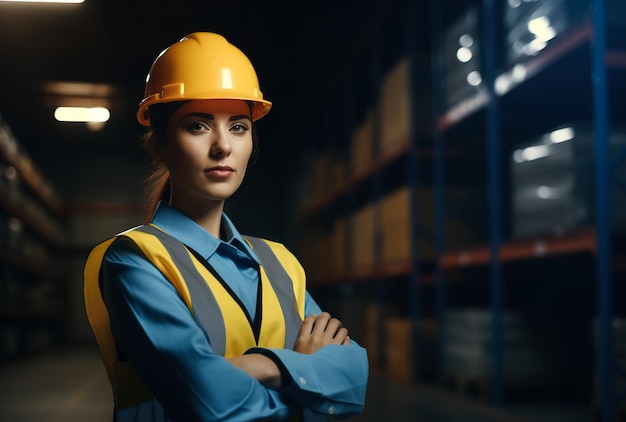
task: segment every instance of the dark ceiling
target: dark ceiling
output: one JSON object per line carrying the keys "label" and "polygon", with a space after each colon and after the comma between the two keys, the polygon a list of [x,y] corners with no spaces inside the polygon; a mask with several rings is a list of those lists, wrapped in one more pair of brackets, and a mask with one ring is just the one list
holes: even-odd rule
{"label": "dark ceiling", "polygon": [[[291,117],[295,111],[306,115],[303,108],[317,102],[361,38],[366,38],[373,18],[395,2],[375,0],[294,2],[229,0],[220,2],[201,0],[154,1],[150,0],[87,0],[82,4],[0,3],[0,112],[20,142],[35,160],[45,168],[48,160],[71,160],[84,155],[136,149],[136,141],[142,129],[134,119],[136,107],[142,97],[144,80],[152,61],[162,49],[189,33],[197,31],[219,32],[246,53],[255,65],[265,97],[274,102],[273,112],[259,124],[267,133],[284,129],[282,120]],[[111,119],[102,130],[94,131],[79,123],[59,123],[53,119],[53,109],[68,99],[51,91],[50,82],[81,82],[98,85],[106,102],[110,105]]]}
{"label": "dark ceiling", "polygon": [[[193,31],[209,31],[221,33],[248,56],[254,65],[265,97],[274,103],[272,111],[256,125],[262,145],[260,159],[251,169],[233,204],[239,214],[253,213],[249,225],[258,217],[263,223],[265,235],[283,230],[291,209],[298,203],[297,196],[311,194],[298,183],[314,172],[300,162],[313,136],[314,143],[329,138],[314,115],[337,102],[329,93],[336,91],[348,64],[375,41],[382,16],[393,23],[386,28],[405,28],[410,21],[406,12],[407,5],[412,4],[423,10],[431,1],[399,0],[320,0],[299,2],[235,0],[214,1],[204,0],[86,0],[81,4],[12,3],[0,1],[0,115],[67,208],[100,195],[103,201],[113,201],[100,189],[127,191],[119,183],[133,184],[139,181],[125,173],[134,162],[143,169],[148,161],[138,142],[145,129],[134,120],[137,107],[142,98],[145,78],[153,61],[162,50]],[[49,85],[60,82],[82,83],[92,87],[90,94],[77,99],[83,101],[93,96],[109,105],[111,118],[102,129],[95,132],[82,123],[59,123],[53,117],[55,108],[77,98],[60,95]],[[245,232],[247,215],[234,215]]]}

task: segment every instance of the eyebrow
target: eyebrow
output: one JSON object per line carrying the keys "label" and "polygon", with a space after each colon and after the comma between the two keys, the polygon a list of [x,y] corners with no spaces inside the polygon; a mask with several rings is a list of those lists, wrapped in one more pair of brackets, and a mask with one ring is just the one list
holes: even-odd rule
{"label": "eyebrow", "polygon": [[[209,113],[193,112],[182,117],[183,119],[186,118],[194,116],[202,117],[210,120],[214,120],[214,115]],[[229,118],[229,121],[234,121],[244,119],[252,120],[250,116],[243,114],[239,114],[241,115],[234,115]]]}

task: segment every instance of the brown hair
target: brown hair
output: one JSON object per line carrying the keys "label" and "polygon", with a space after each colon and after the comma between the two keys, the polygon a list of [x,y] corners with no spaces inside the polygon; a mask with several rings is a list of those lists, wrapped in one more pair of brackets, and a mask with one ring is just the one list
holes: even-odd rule
{"label": "brown hair", "polygon": [[[150,173],[145,180],[144,199],[145,197],[144,206],[142,212],[143,220],[143,224],[149,224],[160,200],[169,201],[170,193],[170,173],[162,158],[162,151],[165,145],[167,138],[167,124],[169,119],[176,109],[182,105],[184,101],[179,102],[163,103],[152,105],[149,110],[151,126],[141,138],[142,147],[146,150],[153,162],[153,167]],[[258,158],[260,153],[259,142],[257,137],[255,128],[253,123],[252,128],[252,135],[253,147],[251,156],[248,165],[253,164]],[[252,113],[253,104],[248,102]]]}

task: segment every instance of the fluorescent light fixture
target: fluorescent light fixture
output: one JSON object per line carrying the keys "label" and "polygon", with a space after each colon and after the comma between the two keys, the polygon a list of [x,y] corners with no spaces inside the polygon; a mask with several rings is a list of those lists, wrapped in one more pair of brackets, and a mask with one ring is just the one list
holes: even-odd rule
{"label": "fluorescent light fixture", "polygon": [[556,196],[553,189],[547,186],[539,186],[536,191],[538,197],[542,199],[548,199],[553,198]]}
{"label": "fluorescent light fixture", "polygon": [[507,74],[502,74],[497,77],[495,81],[494,88],[495,92],[499,95],[503,95],[510,91],[512,84],[512,78]]}
{"label": "fluorescent light fixture", "polygon": [[457,50],[456,58],[460,61],[460,62],[465,63],[469,62],[472,58],[473,57],[471,49],[470,49],[466,47],[462,47]]}
{"label": "fluorescent light fixture", "polygon": [[473,37],[471,35],[467,34],[463,34],[459,39],[459,42],[460,46],[465,47],[471,47],[474,43]]}
{"label": "fluorescent light fixture", "polygon": [[536,34],[537,39],[538,39],[544,42],[547,42],[553,39],[556,35],[556,31],[552,26],[548,26],[548,27],[541,31]]}
{"label": "fluorescent light fixture", "polygon": [[546,157],[550,154],[550,149],[548,145],[537,145],[514,151],[514,160],[519,163],[527,161],[530,161]]}
{"label": "fluorescent light fixture", "polygon": [[59,121],[66,122],[104,122],[108,121],[110,117],[110,113],[108,109],[103,107],[93,107],[89,108],[85,107],[57,107],[54,113],[54,117]]}
{"label": "fluorescent light fixture", "polygon": [[525,80],[527,76],[527,69],[525,65],[521,64],[517,64],[511,70],[500,75],[496,78],[495,85],[495,92],[499,95],[503,95],[507,93],[516,86]]}
{"label": "fluorescent light fixture", "polygon": [[530,20],[527,25],[529,32],[530,32],[536,35],[541,33],[550,27],[551,25],[549,18],[546,16],[541,16]]}
{"label": "fluorescent light fixture", "polygon": [[467,75],[466,79],[468,84],[475,87],[480,85],[482,83],[482,79],[481,74],[477,71],[472,71]]}
{"label": "fluorescent light fixture", "polygon": [[535,38],[534,40],[530,42],[527,46],[531,56],[542,50],[547,46],[546,42],[538,38]]}
{"label": "fluorescent light fixture", "polygon": [[549,134],[549,140],[553,143],[558,143],[568,141],[574,138],[575,132],[573,128],[569,127],[565,127],[560,129],[555,130]]}
{"label": "fluorescent light fixture", "polygon": [[10,2],[31,3],[71,3],[75,4],[82,3],[86,0],[0,0],[0,2]]}

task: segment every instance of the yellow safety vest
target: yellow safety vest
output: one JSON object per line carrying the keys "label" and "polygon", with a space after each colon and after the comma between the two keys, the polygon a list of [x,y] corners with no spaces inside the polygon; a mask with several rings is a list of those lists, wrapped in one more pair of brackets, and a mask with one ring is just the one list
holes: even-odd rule
{"label": "yellow safety vest", "polygon": [[304,271],[293,255],[281,244],[258,238],[250,237],[245,238],[260,259],[259,305],[255,323],[251,321],[227,286],[202,257],[173,237],[153,225],[144,225],[119,234],[97,245],[90,253],[84,269],[84,294],[87,317],[95,337],[112,386],[115,404],[118,409],[130,407],[153,397],[128,362],[118,359],[115,342],[111,332],[109,315],[101,295],[99,279],[102,261],[107,250],[116,239],[122,236],[132,240],[146,257],[172,284],[206,335],[214,351],[226,357],[240,356],[252,346],[293,349],[304,315],[305,295],[306,289]]}

